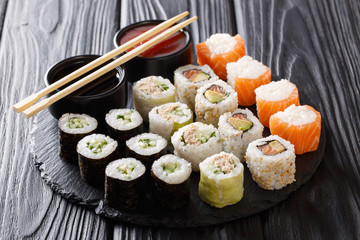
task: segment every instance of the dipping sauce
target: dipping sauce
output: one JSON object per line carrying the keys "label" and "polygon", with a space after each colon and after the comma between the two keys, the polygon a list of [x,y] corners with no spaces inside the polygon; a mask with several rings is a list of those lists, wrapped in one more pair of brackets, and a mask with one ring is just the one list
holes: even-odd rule
{"label": "dipping sauce", "polygon": [[[146,51],[138,56],[144,57],[148,57],[149,58],[166,56],[177,52],[185,47],[187,41],[187,37],[182,31],[178,31],[173,35],[154,46],[150,48]],[[118,44],[121,45],[134,38],[140,35],[150,29],[156,26],[158,24],[148,24],[146,25],[141,25],[130,29],[124,33],[122,35],[120,39]],[[129,51],[148,41],[149,39],[145,40],[145,41],[138,44],[132,48],[129,49]],[[159,34],[159,33],[152,37],[152,38]]]}

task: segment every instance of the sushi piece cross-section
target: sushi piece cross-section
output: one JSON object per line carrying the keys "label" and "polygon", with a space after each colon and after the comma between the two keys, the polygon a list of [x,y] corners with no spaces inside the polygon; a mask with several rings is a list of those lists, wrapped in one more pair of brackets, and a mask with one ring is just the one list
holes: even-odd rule
{"label": "sushi piece cross-section", "polygon": [[262,188],[266,190],[278,190],[294,182],[296,169],[295,162],[296,155],[295,154],[294,145],[280,137],[276,135],[272,135],[265,138],[256,140],[250,143],[246,151],[245,159],[254,181]]}
{"label": "sushi piece cross-section", "polygon": [[139,161],[133,158],[121,158],[123,159],[116,160],[108,164],[105,171],[106,176],[105,183],[105,204],[113,208],[120,210],[134,210],[138,209],[141,204],[145,199],[145,166]]}
{"label": "sushi piece cross-section", "polygon": [[76,149],[77,143],[83,138],[88,135],[92,134],[96,131],[98,124],[96,119],[85,114],[80,114],[66,113],[61,116],[58,122],[58,133],[60,145],[60,157],[69,162],[78,165],[78,157]]}
{"label": "sushi piece cross-section", "polygon": [[136,82],[133,86],[133,97],[135,110],[139,112],[143,119],[147,123],[148,121],[148,114],[152,108],[169,102],[175,102],[175,88],[173,84],[167,79],[165,79],[159,76],[148,76],[150,77],[143,78]]}
{"label": "sushi piece cross-section", "polygon": [[102,134],[92,134],[81,139],[77,145],[78,158],[81,177],[86,182],[90,185],[101,188],[104,188],[105,174],[105,169],[108,164],[119,157],[118,148],[117,150],[118,145],[117,141],[109,137]]}
{"label": "sushi piece cross-section", "polygon": [[242,199],[244,190],[244,166],[236,156],[230,153],[221,152],[207,158],[202,162],[200,164],[200,172],[199,195],[202,200],[210,205],[218,208],[222,208],[226,206],[235,204]]}
{"label": "sushi piece cross-section", "polygon": [[176,132],[175,132],[171,138],[171,142],[174,147],[174,154],[183,158],[191,163],[193,171],[199,171],[199,163],[208,157],[214,154],[221,152],[222,148],[220,137],[220,133],[214,126],[205,124],[200,122],[196,122],[185,126],[181,128]]}
{"label": "sushi piece cross-section", "polygon": [[153,184],[151,196],[154,203],[162,207],[169,209],[178,209],[184,207],[189,201],[190,195],[189,191],[190,177],[192,171],[190,163],[184,159],[174,155],[169,154],[163,156],[154,162],[151,169],[151,173]]}
{"label": "sushi piece cross-section", "polygon": [[197,94],[195,98],[195,109],[197,120],[208,124],[212,124],[217,128],[220,115],[226,112],[230,112],[236,110],[238,106],[237,101],[237,94],[228,84],[221,80],[215,81],[217,82],[207,84],[198,89]]}

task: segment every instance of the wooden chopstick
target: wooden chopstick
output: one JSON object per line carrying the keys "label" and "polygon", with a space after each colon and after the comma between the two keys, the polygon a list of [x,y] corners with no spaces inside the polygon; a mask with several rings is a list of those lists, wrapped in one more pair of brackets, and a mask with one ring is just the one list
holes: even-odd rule
{"label": "wooden chopstick", "polygon": [[197,15],[187,20],[172,27],[156,36],[145,43],[127,53],[103,67],[94,72],[53,95],[50,97],[41,101],[27,109],[22,113],[28,118],[39,112],[43,110],[55,102],[59,100],[80,88],[113,69],[135,57],[158,43],[172,35],[179,30],[185,27],[197,19]]}
{"label": "wooden chopstick", "polygon": [[154,27],[142,34],[120,46],[91,62],[59,80],[38,92],[31,95],[12,106],[18,113],[23,111],[28,108],[36,102],[47,94],[59,88],[89,71],[111,59],[129,49],[139,43],[160,32],[171,26],[175,23],[189,14],[190,12],[186,11]]}

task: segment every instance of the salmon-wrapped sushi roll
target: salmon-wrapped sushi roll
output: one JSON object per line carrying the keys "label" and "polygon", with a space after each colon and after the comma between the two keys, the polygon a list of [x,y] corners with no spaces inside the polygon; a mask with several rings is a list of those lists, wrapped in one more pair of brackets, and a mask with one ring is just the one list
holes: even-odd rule
{"label": "salmon-wrapped sushi roll", "polygon": [[321,131],[321,114],[312,107],[307,105],[299,106],[291,105],[283,111],[278,112],[270,117],[270,128],[271,134],[275,135],[275,134],[289,141],[295,145],[295,154],[301,154],[317,150],[319,143]]}
{"label": "salmon-wrapped sushi roll", "polygon": [[280,111],[284,110],[289,106],[293,104],[297,106],[300,104],[299,99],[298,90],[295,84],[292,83],[285,79],[274,82],[261,86],[255,90],[256,98],[257,110],[258,116],[260,121],[264,126],[269,127],[269,120],[272,115]]}
{"label": "salmon-wrapped sushi roll", "polygon": [[249,56],[244,56],[237,61],[227,64],[227,75],[228,82],[232,87],[238,94],[238,104],[242,106],[250,106],[256,103],[255,89],[265,84],[270,83],[271,79],[271,70],[260,62],[254,59]]}
{"label": "salmon-wrapped sushi roll", "polygon": [[211,36],[204,42],[200,43],[196,45],[197,51],[197,60],[200,66],[206,64],[210,66],[218,77],[223,80],[227,80],[227,76],[226,67],[227,63],[236,61],[245,55],[245,48],[244,41],[240,35],[237,35],[233,37],[228,34],[223,33],[219,33]]}

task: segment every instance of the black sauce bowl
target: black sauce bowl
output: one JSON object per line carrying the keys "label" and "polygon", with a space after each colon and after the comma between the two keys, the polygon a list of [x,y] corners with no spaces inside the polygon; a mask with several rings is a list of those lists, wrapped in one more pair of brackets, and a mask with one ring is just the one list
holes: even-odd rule
{"label": "black sauce bowl", "polygon": [[[53,117],[58,119],[65,113],[85,113],[97,119],[99,124],[99,131],[105,131],[105,115],[112,109],[126,107],[127,101],[127,83],[126,72],[122,67],[118,67],[81,88],[51,105],[48,109]],[[45,81],[46,87],[74,71],[99,57],[98,55],[79,55],[62,60],[49,68],[45,75]],[[110,60],[86,74],[83,75],[48,95],[50,96],[78,80],[93,72],[110,62]]]}
{"label": "black sauce bowl", "polygon": [[[146,57],[138,56],[129,61],[123,65],[128,75],[128,82],[134,82],[139,80],[142,78],[153,75],[156,76],[161,76],[168,79],[173,82],[174,71],[179,67],[188,64],[192,64],[193,60],[191,38],[190,32],[184,27],[181,31],[185,34],[186,38],[186,42],[183,48],[175,52],[165,56],[155,57]],[[127,26],[119,30],[115,35],[113,42],[115,47],[119,47],[120,40],[124,33],[134,28],[145,25],[152,25],[161,23],[164,20],[147,20],[145,21],[137,22]]]}

